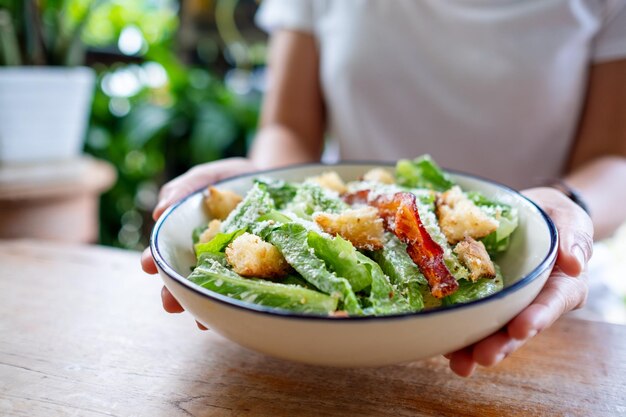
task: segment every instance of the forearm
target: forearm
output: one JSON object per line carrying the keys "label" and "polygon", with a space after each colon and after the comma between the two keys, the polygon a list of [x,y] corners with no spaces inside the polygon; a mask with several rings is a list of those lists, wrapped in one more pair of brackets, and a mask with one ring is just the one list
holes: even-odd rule
{"label": "forearm", "polygon": [[626,158],[614,156],[598,158],[582,166],[567,176],[566,182],[579,191],[589,208],[595,231],[594,239],[598,240],[609,237],[622,223],[626,222],[626,210],[624,206],[626,198]]}
{"label": "forearm", "polygon": [[312,35],[294,31],[280,30],[272,35],[270,45],[268,79],[267,83],[269,87],[264,97],[259,130],[248,156],[259,170],[297,163],[319,161],[323,147],[325,127],[325,113],[324,102],[319,79],[319,58],[315,39]]}
{"label": "forearm", "polygon": [[322,143],[316,144],[316,141],[305,141],[292,130],[285,126],[278,124],[269,124],[262,127],[259,131],[251,148],[248,156],[259,169],[266,169],[298,163],[315,162],[320,160],[322,148]]}

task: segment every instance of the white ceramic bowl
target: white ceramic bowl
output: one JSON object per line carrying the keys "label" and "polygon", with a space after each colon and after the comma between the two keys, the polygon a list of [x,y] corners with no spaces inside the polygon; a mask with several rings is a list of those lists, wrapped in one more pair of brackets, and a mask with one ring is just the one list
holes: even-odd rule
{"label": "white ceramic bowl", "polygon": [[[204,325],[243,346],[279,358],[313,364],[336,366],[378,366],[415,360],[453,351],[473,343],[498,330],[530,303],[535,298],[547,279],[556,259],[558,238],[556,229],[546,214],[532,202],[511,189],[489,181],[458,173],[450,173],[463,189],[480,191],[489,198],[517,207],[520,218],[519,228],[513,235],[510,248],[498,261],[505,278],[505,288],[497,294],[469,303],[436,310],[392,316],[334,318],[305,315],[276,310],[232,299],[203,288],[187,280],[195,261],[191,238],[193,228],[209,221],[202,207],[202,194],[199,190],[168,209],[160,218],[153,229],[150,246],[160,274],[166,286],[185,309]],[[303,165],[240,176],[221,181],[215,185],[244,194],[251,187],[253,178],[260,175],[292,181],[299,181],[332,168],[345,180],[354,180],[371,168],[384,164],[371,163],[328,165],[319,164]]]}

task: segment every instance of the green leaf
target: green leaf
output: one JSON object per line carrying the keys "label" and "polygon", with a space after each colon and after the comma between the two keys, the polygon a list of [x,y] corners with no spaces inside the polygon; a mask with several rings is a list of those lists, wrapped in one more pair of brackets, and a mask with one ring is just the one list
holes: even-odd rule
{"label": "green leaf", "polygon": [[239,236],[246,232],[246,228],[227,233],[219,233],[212,239],[208,242],[204,243],[198,243],[194,245],[195,252],[197,257],[206,252],[213,253],[218,253],[223,252],[228,245],[235,239]]}
{"label": "green leaf", "polygon": [[343,307],[349,314],[362,314],[362,310],[350,284],[345,278],[341,278],[327,269],[326,265],[312,251],[307,242],[308,232],[304,226],[296,223],[290,223],[271,228],[266,235],[266,240],[276,246],[291,266],[307,281],[312,285],[325,293],[338,298],[343,302]]}
{"label": "green leaf", "polygon": [[22,64],[18,40],[12,21],[12,16],[8,10],[0,9],[0,65],[8,65],[17,66]]}
{"label": "green leaf", "polygon": [[136,149],[140,149],[145,146],[147,142],[161,134],[170,128],[174,115],[174,111],[170,108],[166,108],[146,103],[133,109],[133,110],[124,121],[122,128],[125,135],[127,135],[129,144]]}
{"label": "green leaf", "polygon": [[328,314],[336,310],[337,304],[337,299],[322,293],[295,285],[287,285],[259,279],[250,279],[241,277],[216,261],[205,258],[195,269],[187,279],[210,290],[235,299],[264,306],[305,313],[320,314]]}
{"label": "green leaf", "polygon": [[222,230],[225,232],[232,232],[239,229],[249,227],[249,225],[257,221],[259,217],[266,214],[275,209],[274,203],[269,194],[265,189],[263,185],[256,183],[248,192],[242,201],[227,217],[222,224]]}
{"label": "green leaf", "polygon": [[418,188],[426,188],[438,191],[445,191],[455,185],[455,183],[448,174],[443,171],[432,159],[429,155],[424,155],[411,161],[406,159],[399,160],[396,165],[396,176],[398,184],[404,186]]}
{"label": "green leaf", "polygon": [[496,293],[503,289],[503,278],[499,267],[494,264],[496,271],[496,277],[492,279],[480,279],[475,282],[468,280],[460,280],[458,290],[454,293],[444,298],[443,303],[446,305],[451,305],[461,303],[465,303],[480,299]]}
{"label": "green leaf", "polygon": [[396,287],[398,292],[407,300],[413,310],[416,311],[423,309],[424,305],[421,288],[424,287],[428,288],[427,281],[417,266],[410,257],[406,251],[406,245],[393,235],[386,232],[384,245],[383,249],[376,251],[370,253],[371,258],[376,261],[384,273],[389,276],[392,284]]}
{"label": "green leaf", "polygon": [[288,203],[292,201],[296,194],[299,186],[282,180],[278,180],[267,178],[256,178],[254,182],[264,185],[266,190],[267,190],[274,201],[277,209],[283,209]]}
{"label": "green leaf", "polygon": [[517,229],[519,222],[519,218],[518,211],[514,208],[506,204],[490,200],[478,192],[467,192],[467,196],[475,205],[479,207],[487,214],[499,222],[498,228],[493,232],[482,239],[481,240],[489,254],[492,256],[507,250],[509,246],[512,233]]}
{"label": "green leaf", "polygon": [[376,315],[381,315],[398,313],[411,311],[412,308],[402,294],[397,291],[391,284],[388,277],[384,273],[378,264],[361,253],[357,254],[358,259],[368,270],[371,276],[371,285],[369,301],[371,305],[371,309],[365,313],[371,312]]}
{"label": "green leaf", "polygon": [[261,216],[257,219],[257,222],[272,221],[279,223],[289,223],[292,221],[291,218],[284,214],[276,210],[272,210],[267,213]]}
{"label": "green leaf", "polygon": [[208,227],[209,226],[205,224],[197,227],[193,229],[192,234],[192,240],[194,244],[200,243],[199,242],[199,240],[201,235]]}
{"label": "green leaf", "polygon": [[324,261],[327,267],[338,276],[347,279],[354,291],[360,291],[368,287],[372,284],[371,272],[358,257],[359,254],[352,244],[352,243],[339,236],[332,238],[328,238],[312,231],[309,231],[307,239],[307,243],[314,251],[316,256]]}
{"label": "green leaf", "polygon": [[222,107],[210,102],[202,102],[196,110],[196,118],[192,128],[190,143],[192,159],[193,163],[200,163],[212,160],[218,159],[224,152],[237,138],[239,133],[237,124],[230,114]]}
{"label": "green leaf", "polygon": [[316,184],[310,183],[303,183],[297,190],[291,202],[286,205],[286,209],[293,212],[299,216],[306,219],[310,219],[312,214],[316,212],[323,212],[338,213],[350,207],[336,195],[321,187]]}

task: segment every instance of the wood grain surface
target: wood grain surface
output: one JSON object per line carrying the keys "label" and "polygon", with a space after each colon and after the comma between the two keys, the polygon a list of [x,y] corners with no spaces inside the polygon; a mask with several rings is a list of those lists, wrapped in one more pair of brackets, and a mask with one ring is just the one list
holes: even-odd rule
{"label": "wood grain surface", "polygon": [[212,332],[199,332],[189,314],[168,315],[160,308],[160,279],[141,273],[138,253],[96,247],[74,246],[28,241],[0,241],[0,416],[8,416],[372,416],[626,416],[626,327],[564,318],[494,369],[481,369],[469,380],[451,374],[443,357],[376,369],[339,369],[308,366],[280,361],[246,350]]}

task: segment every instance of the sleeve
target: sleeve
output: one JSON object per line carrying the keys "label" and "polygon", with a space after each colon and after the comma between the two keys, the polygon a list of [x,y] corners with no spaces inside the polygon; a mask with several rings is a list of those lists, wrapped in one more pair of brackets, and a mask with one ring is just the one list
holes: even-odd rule
{"label": "sleeve", "polygon": [[305,32],[314,32],[314,19],[313,0],[263,0],[255,18],[256,23],[260,28],[269,33],[277,29],[292,29]]}
{"label": "sleeve", "polygon": [[606,15],[605,23],[596,36],[594,42],[592,52],[592,58],[594,62],[601,62],[622,59],[626,59],[626,0],[614,0]]}

